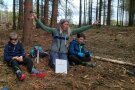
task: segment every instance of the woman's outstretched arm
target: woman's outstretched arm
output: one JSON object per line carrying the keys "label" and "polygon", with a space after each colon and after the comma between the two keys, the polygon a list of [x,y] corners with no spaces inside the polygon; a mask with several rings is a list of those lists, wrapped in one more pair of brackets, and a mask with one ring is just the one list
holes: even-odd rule
{"label": "woman's outstretched arm", "polygon": [[74,35],[85,31],[90,29],[92,26],[88,25],[87,26],[83,26],[79,28],[74,29],[71,31],[71,35]]}
{"label": "woman's outstretched arm", "polygon": [[38,25],[39,25],[41,29],[47,32],[52,33],[55,31],[55,28],[51,28],[43,24],[37,17],[35,13],[31,13],[31,17],[33,20],[34,18],[37,24]]}
{"label": "woman's outstretched arm", "polygon": [[41,29],[47,32],[52,33],[55,31],[55,28],[51,28],[45,25],[38,19],[36,19],[36,23],[40,26]]}
{"label": "woman's outstretched arm", "polygon": [[79,28],[74,29],[71,31],[71,35],[73,35],[83,32],[87,30],[91,30],[91,29],[93,26],[94,25],[98,24],[100,22],[98,20],[96,21],[91,25],[83,26]]}

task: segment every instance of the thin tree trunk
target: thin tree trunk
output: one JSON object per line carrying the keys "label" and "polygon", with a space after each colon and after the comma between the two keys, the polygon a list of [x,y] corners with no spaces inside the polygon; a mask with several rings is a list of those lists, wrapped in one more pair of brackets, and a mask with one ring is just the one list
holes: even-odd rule
{"label": "thin tree trunk", "polygon": [[82,17],[82,0],[80,0],[80,5],[79,18],[79,27],[81,27]]}
{"label": "thin tree trunk", "polygon": [[19,14],[18,23],[18,27],[19,29],[23,29],[23,0],[19,0]]}
{"label": "thin tree trunk", "polygon": [[93,16],[92,12],[93,14],[92,9],[93,3],[92,5],[93,1],[94,0],[91,0],[91,4],[90,11],[91,11],[90,14],[91,18],[90,16],[91,20],[90,21],[90,25],[92,25],[92,14]]}
{"label": "thin tree trunk", "polygon": [[44,24],[47,25],[48,25],[48,18],[49,6],[49,0],[45,0],[44,13]]}
{"label": "thin tree trunk", "polygon": [[103,25],[105,25],[106,21],[106,0],[104,0],[104,10],[103,21]]}
{"label": "thin tree trunk", "polygon": [[17,1],[13,0],[13,29],[16,29],[16,9],[15,11],[16,3],[15,2]]}
{"label": "thin tree trunk", "polygon": [[37,0],[37,18],[39,18],[39,0]]}
{"label": "thin tree trunk", "polygon": [[119,24],[119,0],[118,0],[117,9],[117,27]]}
{"label": "thin tree trunk", "polygon": [[57,26],[57,22],[58,10],[58,0],[53,0],[52,10],[51,23],[51,27],[56,27]]}
{"label": "thin tree trunk", "polygon": [[98,0],[97,0],[96,11],[96,21],[99,17],[98,16]]}
{"label": "thin tree trunk", "polygon": [[23,33],[23,43],[24,45],[28,45],[32,44],[32,43],[33,37],[32,39],[33,33],[33,25],[32,21],[33,23],[32,19],[28,18],[30,17],[30,12],[32,9],[32,4],[33,0],[25,0],[24,5],[24,26],[23,30],[24,28]]}
{"label": "thin tree trunk", "polygon": [[102,8],[102,0],[100,0],[99,11],[99,23],[101,26],[101,20]]}
{"label": "thin tree trunk", "polygon": [[[37,0],[37,8],[36,6],[37,14],[37,18],[40,19],[39,10],[39,0]],[[36,28],[39,28],[38,24],[36,22]]]}
{"label": "thin tree trunk", "polygon": [[125,4],[124,0],[123,1],[123,5],[122,9],[123,7],[122,12],[122,26],[124,26],[124,13],[125,15],[124,10],[124,6],[125,8],[124,2]]}
{"label": "thin tree trunk", "polygon": [[130,13],[126,12],[125,17],[126,22],[126,26],[128,26],[128,23],[127,23],[129,19],[128,18],[129,14]]}
{"label": "thin tree trunk", "polygon": [[135,27],[135,0],[133,0],[133,24]]}
{"label": "thin tree trunk", "polygon": [[130,0],[129,11],[129,26],[133,26],[134,13],[133,12],[134,2],[133,1],[135,0]]}
{"label": "thin tree trunk", "polygon": [[107,25],[110,26],[111,22],[111,1],[113,0],[108,0],[108,5],[107,18]]}
{"label": "thin tree trunk", "polygon": [[85,3],[86,5],[86,0],[84,0],[84,21],[83,23],[85,26],[86,22],[86,8]]}
{"label": "thin tree trunk", "polygon": [[88,16],[88,1],[86,0],[86,24],[88,24],[88,20],[87,22]]}
{"label": "thin tree trunk", "polygon": [[69,0],[66,0],[66,6],[65,15],[65,19],[67,19],[67,1]]}
{"label": "thin tree trunk", "polygon": [[121,2],[120,13],[120,17],[121,15],[120,20],[120,26],[122,26],[122,17],[123,9],[121,1],[120,4]]}
{"label": "thin tree trunk", "polygon": [[[41,19],[43,20],[44,18],[44,11],[43,4],[43,0],[41,0]],[[43,22],[44,22],[45,21],[43,21]]]}
{"label": "thin tree trunk", "polygon": [[90,19],[90,9],[91,5],[90,7],[91,3],[90,0],[89,0],[88,9],[88,24],[90,25],[91,24],[90,21],[91,17]]}

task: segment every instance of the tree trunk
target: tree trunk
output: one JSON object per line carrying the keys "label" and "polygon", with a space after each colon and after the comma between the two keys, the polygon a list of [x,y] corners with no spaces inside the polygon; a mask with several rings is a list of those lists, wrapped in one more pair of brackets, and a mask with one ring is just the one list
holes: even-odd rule
{"label": "tree trunk", "polygon": [[85,19],[86,23],[87,24],[88,24],[88,20],[87,22],[88,16],[88,1],[86,0],[85,4],[86,2],[86,9],[85,7],[86,11],[85,14],[86,12],[86,21]]}
{"label": "tree trunk", "polygon": [[108,0],[108,4],[107,17],[107,25],[110,26],[111,18],[111,1],[113,0]]}
{"label": "tree trunk", "polygon": [[[36,9],[37,13],[37,18],[40,19],[39,10],[39,0],[37,0],[37,5]],[[36,22],[36,28],[39,28],[38,24]]]}
{"label": "tree trunk", "polygon": [[122,26],[124,26],[124,13],[125,15],[124,10],[124,6],[125,8],[124,2],[125,4],[124,0],[121,2],[123,3],[122,10]]}
{"label": "tree trunk", "polygon": [[13,30],[16,29],[16,10],[15,9],[16,5],[15,0],[13,0]]}
{"label": "tree trunk", "polygon": [[102,0],[100,0],[99,11],[99,25],[101,25],[101,20],[102,8]]}
{"label": "tree trunk", "polygon": [[84,0],[84,21],[83,23],[85,26],[86,22],[86,8],[85,3],[86,5],[86,0]]}
{"label": "tree trunk", "polygon": [[82,0],[80,0],[80,5],[79,18],[79,27],[81,27],[82,17]]}
{"label": "tree trunk", "polygon": [[23,35],[23,44],[27,46],[28,45],[32,44],[32,40],[33,38],[32,39],[33,33],[33,22],[32,24],[33,20],[31,19],[30,18],[30,11],[32,11],[32,4],[33,0],[25,0],[24,5],[24,22]]}
{"label": "tree trunk", "polygon": [[23,7],[23,0],[19,0],[19,14],[18,23],[18,27],[19,29],[23,29],[23,10],[24,12]]}
{"label": "tree trunk", "polygon": [[97,0],[96,11],[96,21],[99,17],[98,16],[98,0]]}
{"label": "tree trunk", "polygon": [[105,25],[106,21],[106,0],[104,0],[104,10],[103,21],[103,25]]}
{"label": "tree trunk", "polygon": [[58,10],[58,0],[53,0],[52,9],[51,22],[51,27],[56,27],[57,26],[57,22]]}
{"label": "tree trunk", "polygon": [[93,11],[92,13],[92,8],[93,4],[92,6],[93,0],[91,0],[91,3],[90,12],[91,10],[90,15],[91,16],[90,19],[91,17],[90,24],[91,26],[92,24],[92,15]]}
{"label": "tree trunk", "polygon": [[130,0],[129,11],[129,26],[133,26],[134,14],[133,10],[134,8],[134,0]]}
{"label": "tree trunk", "polygon": [[118,0],[117,9],[117,27],[119,24],[119,0]]}
{"label": "tree trunk", "polygon": [[68,11],[67,6],[67,1],[69,0],[66,0],[66,4],[65,15],[65,19],[67,19],[67,9]]}
{"label": "tree trunk", "polygon": [[[41,19],[43,20],[44,18],[44,11],[43,4],[43,0],[41,0]],[[44,22],[45,21],[43,21],[43,22]]]}
{"label": "tree trunk", "polygon": [[90,20],[91,20],[90,16],[91,8],[90,10],[91,4],[90,0],[89,0],[88,9],[88,24],[91,25]]}
{"label": "tree trunk", "polygon": [[133,11],[133,20],[132,18],[134,27],[135,25],[135,0],[133,0],[133,5],[132,3],[133,7],[132,9]]}
{"label": "tree trunk", "polygon": [[133,24],[135,27],[135,0],[133,0]]}
{"label": "tree trunk", "polygon": [[44,24],[48,26],[48,18],[49,6],[49,0],[45,0],[44,13]]}
{"label": "tree trunk", "polygon": [[39,18],[39,0],[37,0],[37,18]]}

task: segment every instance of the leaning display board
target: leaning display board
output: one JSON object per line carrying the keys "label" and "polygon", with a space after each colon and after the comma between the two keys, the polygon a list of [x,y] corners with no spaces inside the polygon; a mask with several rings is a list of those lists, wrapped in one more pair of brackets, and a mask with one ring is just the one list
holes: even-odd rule
{"label": "leaning display board", "polygon": [[60,59],[56,59],[55,72],[56,73],[62,73],[67,74],[67,60]]}

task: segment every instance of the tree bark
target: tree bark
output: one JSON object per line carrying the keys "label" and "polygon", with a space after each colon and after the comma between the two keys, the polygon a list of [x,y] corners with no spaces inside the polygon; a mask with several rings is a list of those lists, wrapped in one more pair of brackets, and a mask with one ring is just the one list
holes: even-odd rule
{"label": "tree bark", "polygon": [[92,10],[93,3],[92,5],[93,1],[94,0],[91,0],[91,5],[90,10],[91,8],[90,12],[91,10],[90,15],[91,16],[90,19],[91,17],[90,24],[91,26],[92,24],[92,17],[93,13],[92,15],[93,11],[92,13],[93,8]]}
{"label": "tree bark", "polygon": [[58,0],[53,0],[52,9],[51,21],[51,25],[49,26],[53,27],[56,27],[57,26],[57,22],[58,10]]}
{"label": "tree bark", "polygon": [[23,0],[19,0],[19,14],[18,23],[18,27],[19,29],[23,29],[23,10],[24,12],[23,7]]}
{"label": "tree bark", "polygon": [[48,26],[48,18],[49,6],[49,0],[45,0],[44,13],[44,24]]}
{"label": "tree bark", "polygon": [[[43,0],[41,0],[41,19],[43,20],[44,18],[44,9],[43,4]],[[43,21],[43,22],[44,22],[45,21]]]}
{"label": "tree bark", "polygon": [[113,0],[108,0],[108,4],[107,17],[107,25],[110,26],[111,22],[111,1]]}
{"label": "tree bark", "polygon": [[124,13],[125,15],[124,10],[124,6],[125,8],[124,2],[125,4],[124,0],[121,2],[123,3],[122,10],[122,26],[124,26]]}
{"label": "tree bark", "polygon": [[129,26],[133,26],[133,21],[134,23],[133,19],[134,21],[134,9],[133,11],[134,7],[134,0],[130,0],[129,11]]}
{"label": "tree bark", "polygon": [[79,27],[81,27],[82,17],[82,0],[80,0],[80,5],[79,18]]}
{"label": "tree bark", "polygon": [[99,17],[98,16],[98,0],[97,0],[96,11],[96,21]]}
{"label": "tree bark", "polygon": [[16,10],[15,9],[16,5],[15,0],[13,0],[13,30],[17,29],[16,28]]}
{"label": "tree bark", "polygon": [[39,0],[37,0],[37,18],[39,18]]}
{"label": "tree bark", "polygon": [[84,19],[83,23],[85,26],[86,22],[86,0],[84,0]]}
{"label": "tree bark", "polygon": [[101,21],[102,9],[102,0],[100,0],[99,9],[99,25],[101,25]]}
{"label": "tree bark", "polygon": [[104,0],[104,8],[103,21],[103,25],[105,25],[106,21],[106,0]]}
{"label": "tree bark", "polygon": [[88,9],[88,24],[91,25],[90,21],[91,17],[90,19],[90,14],[91,8],[90,10],[91,4],[90,0],[89,0]]}
{"label": "tree bark", "polygon": [[33,37],[32,39],[33,33],[33,22],[32,24],[33,20],[31,19],[30,18],[30,11],[32,11],[32,4],[33,0],[25,0],[24,5],[24,22],[23,35],[23,44],[26,45],[31,45],[33,42],[32,43],[33,39],[32,41]]}
{"label": "tree bark", "polygon": [[69,0],[66,0],[66,4],[65,15],[65,19],[67,19],[67,9],[68,11],[67,6],[67,1]]}
{"label": "tree bark", "polygon": [[119,24],[119,0],[118,0],[117,9],[117,27]]}

